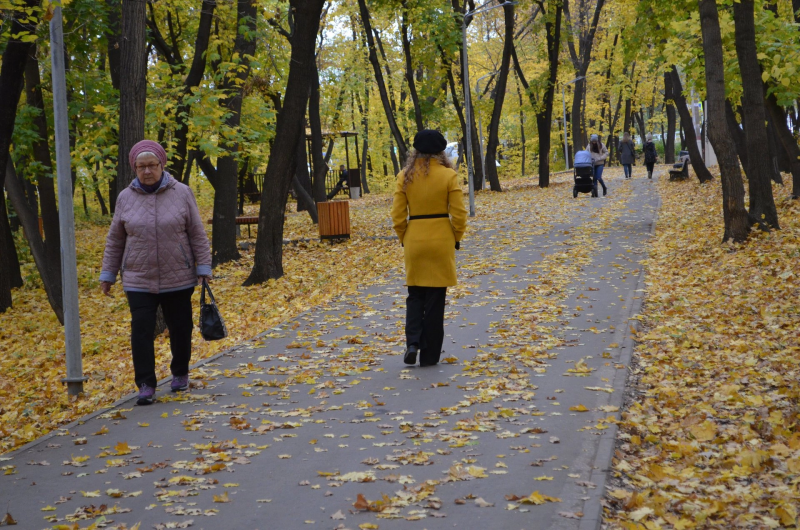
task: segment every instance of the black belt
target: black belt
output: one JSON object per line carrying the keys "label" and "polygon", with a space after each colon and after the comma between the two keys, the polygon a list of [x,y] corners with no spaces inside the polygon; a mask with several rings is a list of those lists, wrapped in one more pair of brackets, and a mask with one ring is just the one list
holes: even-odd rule
{"label": "black belt", "polygon": [[445,213],[441,214],[434,214],[422,215],[410,216],[408,220],[426,219],[439,218],[449,218],[449,214]]}

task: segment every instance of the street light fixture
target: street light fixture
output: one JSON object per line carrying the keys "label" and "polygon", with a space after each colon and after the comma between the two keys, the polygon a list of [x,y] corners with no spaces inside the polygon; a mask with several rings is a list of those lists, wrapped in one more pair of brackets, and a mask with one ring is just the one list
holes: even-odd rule
{"label": "street light fixture", "polygon": [[487,4],[492,0],[489,0],[480,7],[465,13],[462,20],[462,49],[463,58],[462,62],[463,72],[463,84],[466,132],[465,145],[466,159],[468,175],[469,195],[469,203],[470,207],[469,216],[474,218],[475,214],[474,185],[474,173],[472,163],[471,128],[472,110],[472,105],[470,91],[467,38],[466,34],[468,21],[476,15],[482,13],[501,7],[508,5],[516,5],[518,2],[502,2],[498,5],[487,7]]}
{"label": "street light fixture", "polygon": [[568,169],[570,164],[569,165],[568,150],[568,143],[566,115],[565,102],[565,86],[572,84],[581,80],[585,79],[585,76],[580,76],[566,83],[562,84],[562,104],[563,120],[564,140],[565,168]]}

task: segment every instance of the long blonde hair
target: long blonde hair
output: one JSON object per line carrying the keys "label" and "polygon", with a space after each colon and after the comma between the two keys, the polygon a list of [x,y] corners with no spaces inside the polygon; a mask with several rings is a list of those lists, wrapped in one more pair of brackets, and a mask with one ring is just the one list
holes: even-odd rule
{"label": "long blonde hair", "polygon": [[[414,177],[418,174],[427,175],[429,171],[431,159],[436,160],[442,166],[450,169],[454,169],[449,160],[443,151],[435,154],[427,154],[418,152],[416,149],[412,149],[408,154],[404,168],[403,167],[404,179],[403,188],[406,189],[407,185],[413,181]],[[421,159],[423,163],[417,166],[416,162]]]}

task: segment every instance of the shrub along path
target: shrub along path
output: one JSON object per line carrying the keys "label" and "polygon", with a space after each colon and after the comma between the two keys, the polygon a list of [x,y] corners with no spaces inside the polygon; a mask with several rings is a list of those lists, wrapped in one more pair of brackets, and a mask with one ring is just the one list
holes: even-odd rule
{"label": "shrub along path", "polygon": [[136,408],[131,400],[1,459],[0,496],[23,529],[78,522],[82,528],[104,517],[108,528],[261,528],[594,528],[599,524],[600,506],[631,349],[628,320],[643,298],[641,265],[659,201],[655,182],[639,178],[626,182],[611,172],[609,198],[571,197],[571,186],[563,182],[543,191],[524,181],[506,193],[483,195],[459,256],[460,285],[449,292],[443,362],[434,368],[406,367],[402,362],[405,301],[402,267],[382,276],[373,285],[309,311],[238,346],[193,371],[194,388],[178,396],[160,387],[156,405]]}

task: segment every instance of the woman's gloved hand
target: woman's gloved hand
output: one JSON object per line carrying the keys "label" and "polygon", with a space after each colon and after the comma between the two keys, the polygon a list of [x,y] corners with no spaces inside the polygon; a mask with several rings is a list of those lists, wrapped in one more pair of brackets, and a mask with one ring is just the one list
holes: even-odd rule
{"label": "woman's gloved hand", "polygon": [[460,250],[460,242],[456,241],[458,242],[455,242],[455,248],[456,250]]}

